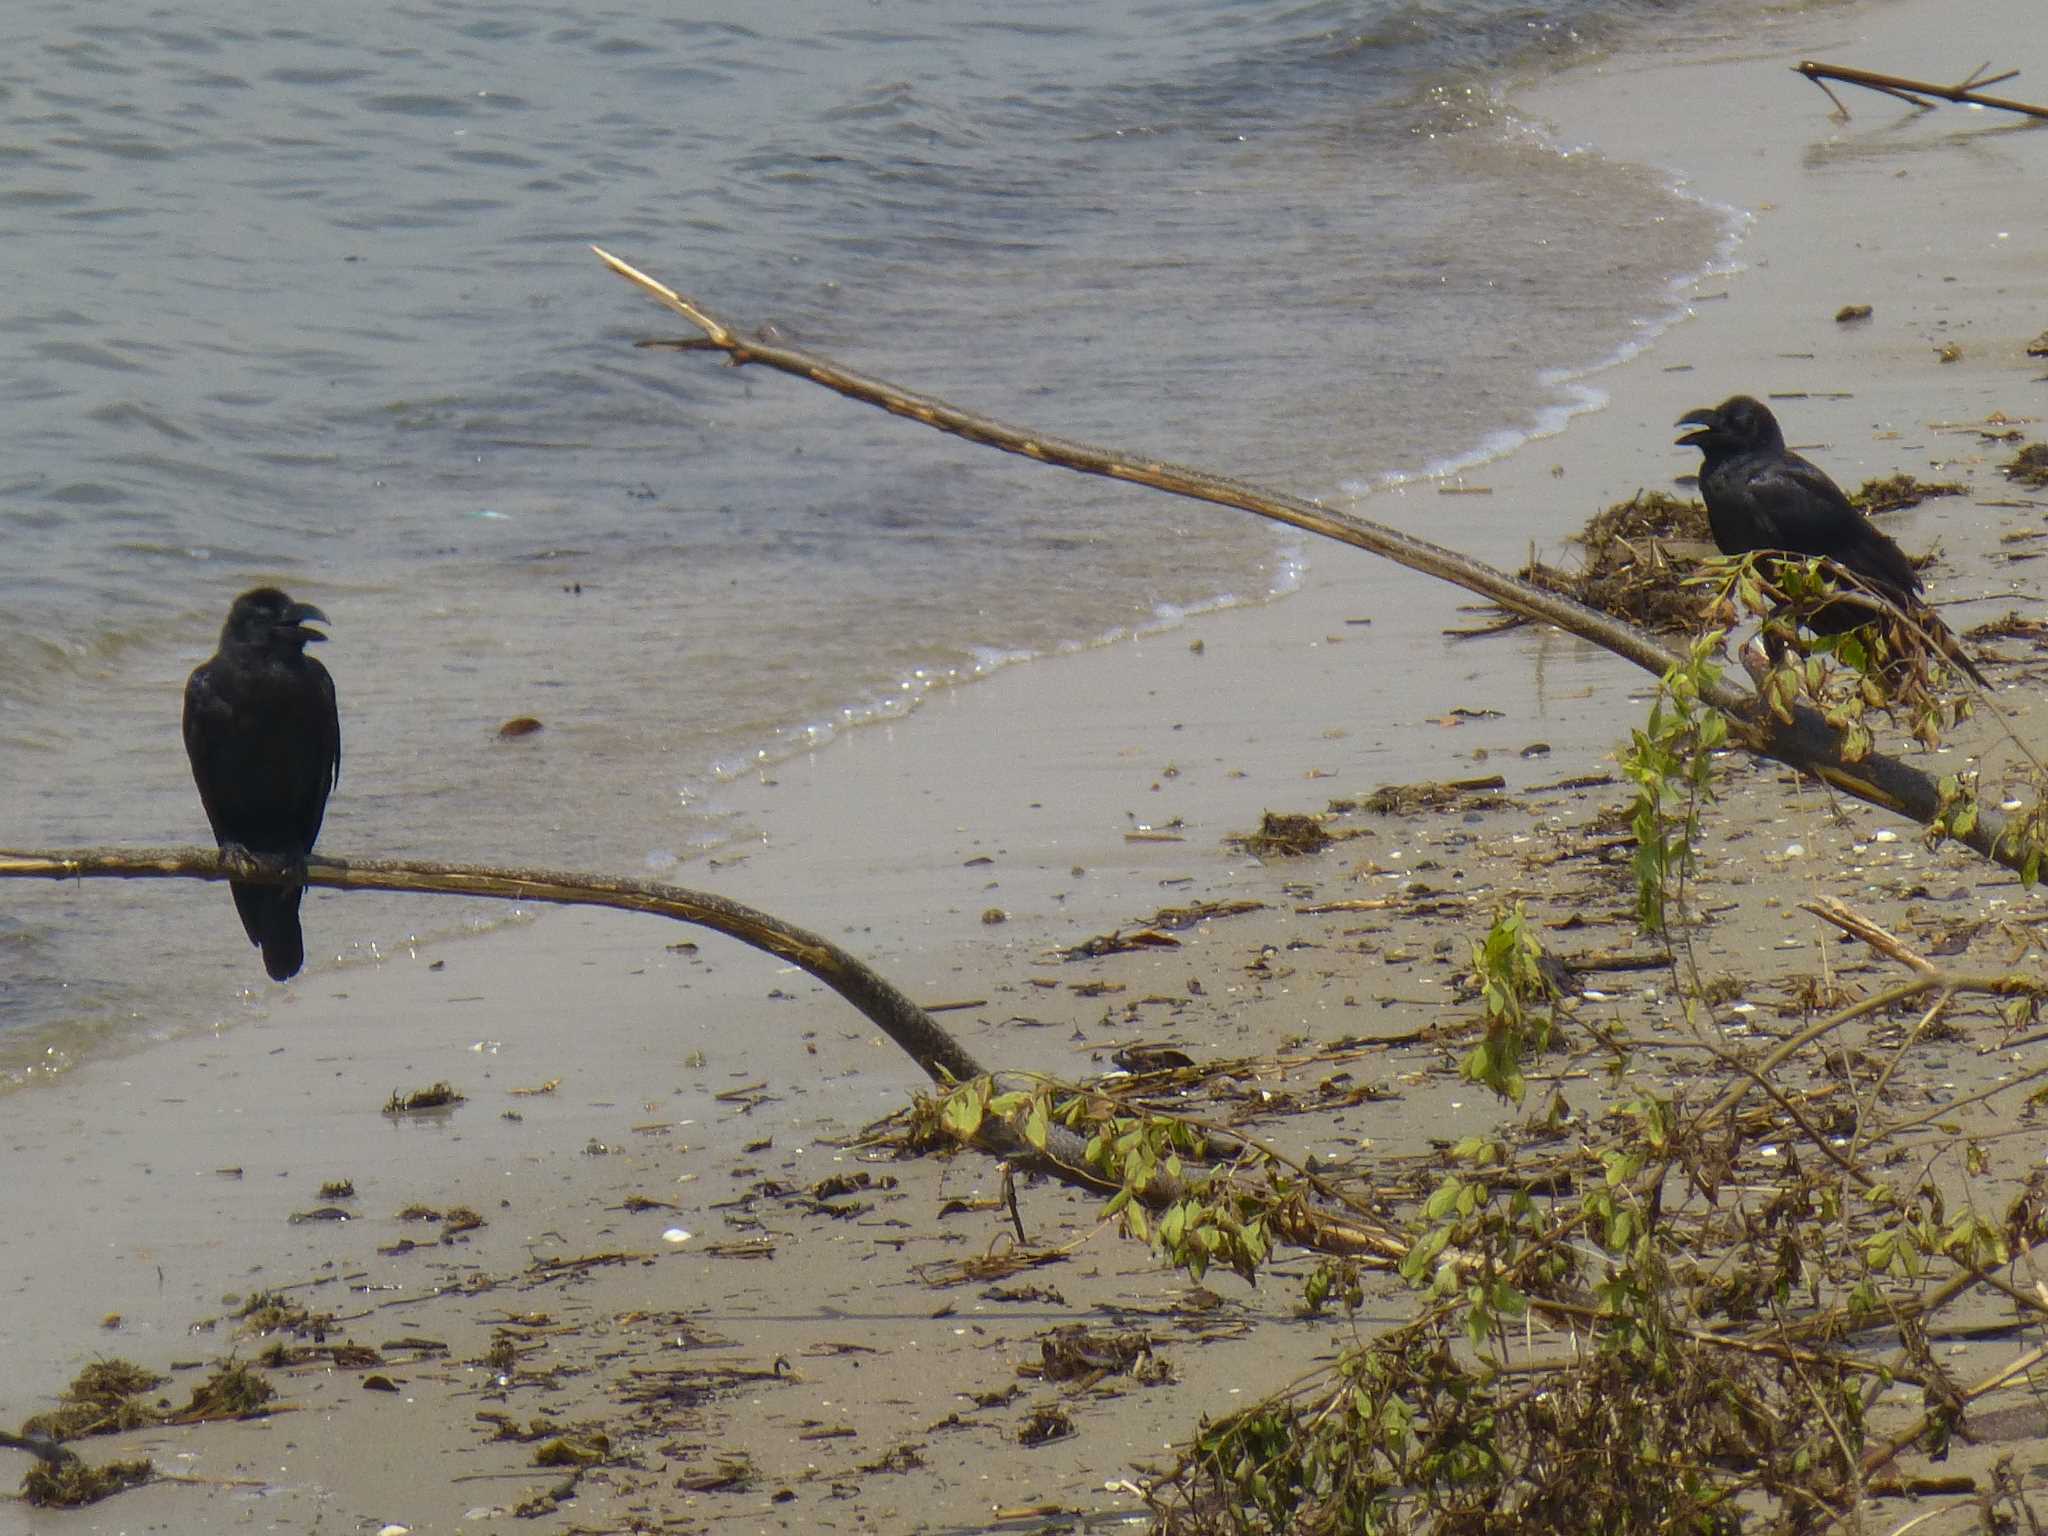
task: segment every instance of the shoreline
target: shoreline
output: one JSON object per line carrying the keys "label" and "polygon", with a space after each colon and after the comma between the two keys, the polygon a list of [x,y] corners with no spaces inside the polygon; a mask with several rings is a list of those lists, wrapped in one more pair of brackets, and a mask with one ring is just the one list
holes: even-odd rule
{"label": "shoreline", "polygon": [[[549,1475],[479,1433],[471,1410],[493,1390],[479,1358],[508,1315],[574,1316],[651,1366],[716,1335],[761,1368],[795,1344],[883,1342],[891,1356],[796,1354],[797,1383],[743,1390],[635,1449],[667,1477],[586,1488],[578,1519],[613,1518],[673,1480],[691,1441],[749,1445],[766,1479],[754,1494],[694,1496],[694,1516],[796,1528],[835,1508],[802,1469],[842,1469],[920,1437],[925,1469],[868,1481],[843,1521],[944,1526],[1045,1491],[1129,1510],[1102,1488],[1198,1421],[1333,1346],[1293,1320],[1285,1270],[1257,1293],[1217,1280],[1245,1333],[1180,1353],[1184,1384],[1100,1409],[1103,1432],[990,1466],[994,1438],[932,1433],[961,1389],[986,1387],[1050,1323],[1173,1307],[1188,1288],[1136,1245],[1101,1236],[1051,1277],[1065,1299],[1003,1306],[910,1280],[916,1262],[983,1250],[1005,1226],[995,1215],[937,1219],[940,1199],[993,1193],[994,1166],[968,1159],[866,1168],[902,1182],[865,1222],[800,1222],[757,1195],[743,1215],[779,1246],[773,1261],[704,1258],[703,1245],[753,1231],[719,1209],[765,1178],[796,1186],[863,1164],[820,1142],[899,1106],[922,1078],[839,1001],[765,956],[650,920],[578,910],[507,926],[434,956],[320,975],[226,1032],[168,1042],[9,1096],[7,1225],[37,1270],[17,1280],[0,1339],[14,1365],[0,1423],[41,1410],[81,1363],[103,1352],[164,1364],[227,1354],[226,1296],[289,1285],[344,1297],[358,1338],[420,1333],[449,1343],[381,1400],[342,1372],[279,1375],[299,1412],[249,1424],[144,1433],[79,1447],[92,1460],[135,1445],[209,1475],[260,1480],[264,1515],[300,1523],[323,1510],[441,1530]],[[1221,845],[1267,810],[1306,810],[1377,785],[1501,772],[1512,796],[1600,767],[1640,714],[1651,680],[1585,644],[1535,630],[1462,645],[1442,639],[1466,595],[1380,563],[1331,554],[1289,600],[1215,611],[1158,634],[1009,669],[749,778],[741,799],[762,845],[689,880],[832,936],[923,1001],[990,1000],[941,1019],[990,1064],[1082,1073],[1114,1043],[1165,1030],[1198,1054],[1392,1027],[1392,1017],[1432,1017],[1470,924],[1444,924],[1452,960],[1349,962],[1321,929],[1294,979],[1247,980],[1246,952],[1313,936],[1285,910],[1290,881],[1405,880],[1428,851],[1399,828],[1303,867],[1265,869]],[[1598,508],[1693,468],[1663,424],[1733,391],[1808,393],[1783,405],[1788,432],[1844,483],[1939,462],[1988,491],[1989,450],[1925,423],[1975,420],[2039,400],[2018,343],[2039,331],[2048,290],[2008,209],[2006,262],[1978,201],[2048,155],[2038,135],[1972,143],[1983,117],[1952,108],[1899,136],[1893,106],[1877,102],[1840,132],[1749,63],[1709,54],[1589,64],[1514,99],[1521,114],[1569,121],[1572,141],[1670,164],[1690,142],[1673,100],[1745,104],[1691,184],[1763,203],[1726,294],[1605,375],[1609,406],[1482,468],[1501,518],[1476,556],[1515,566],[1529,540],[1511,508],[1549,506],[1573,530]],[[2029,600],[2027,566],[1995,567],[1999,519],[1934,501],[1885,523],[1907,548],[1945,547],[1929,581],[1959,629]],[[1268,912],[1198,928],[1178,950],[1121,964],[1115,1004],[1077,999],[1044,953],[1177,902],[1235,894],[1268,901]],[[1932,5],[1783,21],[1773,35],[1825,37],[1881,68],[1939,33]],[[254,1496],[166,1484],[122,1496],[88,1517],[98,1527],[196,1520],[190,1501]],[[1939,231],[1952,248],[1826,239],[1876,186],[1903,198],[1891,228]],[[487,1224],[457,1241],[390,1256],[400,1206],[472,1206]],[[1381,675],[1425,646],[1442,656],[1448,694],[1386,721]],[[534,1259],[646,1253],[522,1302],[507,1291]],[[1093,1204],[1041,1186],[1026,1193],[1034,1239],[1093,1226]],[[1426,531],[1444,505],[1420,483],[1363,498],[1365,516]],[[443,1078],[471,1101],[431,1120],[387,1121],[383,1098]],[[1754,836],[1787,815],[1764,771],[1716,813]],[[360,1220],[292,1225],[326,1180],[354,1179]],[[520,1346],[582,1363],[549,1390],[602,1398],[615,1387],[537,1326]],[[1367,1124],[1381,1144],[1441,1128],[1420,1092]],[[1715,943],[1748,942],[1787,915],[1751,910]],[[1844,331],[1832,311],[1853,299],[1877,304],[1877,322]],[[1797,892],[1811,869],[1758,867],[1758,884]],[[1477,1129],[1504,1114],[1473,1091],[1453,1107]],[[1126,842],[1127,830],[1179,820],[1182,842]],[[852,1449],[803,1435],[862,1416]],[[1939,363],[1934,339],[1960,339],[1962,363]],[[1854,378],[1852,399],[1819,398],[1830,379]],[[43,1519],[0,1503],[0,1526]],[[493,1405],[524,1416],[535,1389]],[[631,1195],[675,1207],[621,1213]],[[458,1486],[450,1469],[504,1480]]]}
{"label": "shoreline", "polygon": [[[1097,501],[1120,493],[1006,464],[976,503],[1015,509],[1051,488],[1048,504],[1072,505],[1073,566],[1085,570],[1121,547],[1129,565],[1144,561],[1155,541],[1181,548],[1178,534],[1161,536],[1167,523],[1198,541],[1257,555],[1223,566],[1221,554],[1155,565],[1179,576],[1152,581],[1151,597],[1083,621],[1032,625],[1032,603],[973,632],[924,626],[911,613],[899,633],[916,637],[857,667],[806,666],[805,653],[834,649],[833,624],[808,622],[799,600],[788,617],[813,642],[797,644],[781,679],[792,691],[753,687],[743,666],[727,691],[742,695],[743,706],[694,707],[707,691],[693,684],[675,699],[617,685],[617,674],[643,653],[678,657],[665,676],[726,677],[725,654],[761,655],[762,646],[684,600],[674,606],[706,622],[653,626],[661,641],[585,665],[595,645],[562,646],[547,629],[582,625],[601,603],[624,603],[646,624],[649,589],[662,592],[665,572],[639,587],[599,540],[583,540],[568,509],[528,504],[511,486],[499,497],[512,511],[436,504],[422,514],[438,521],[459,510],[457,559],[497,557],[531,573],[497,604],[468,602],[450,591],[452,572],[433,557],[395,583],[355,565],[266,573],[290,587],[299,578],[341,583],[329,596],[346,615],[334,662],[351,705],[346,782],[329,811],[329,846],[476,857],[497,844],[496,827],[516,827],[534,862],[596,869],[657,869],[678,853],[694,860],[733,832],[728,775],[758,751],[770,766],[800,752],[804,735],[843,735],[842,721],[888,712],[933,675],[963,677],[992,655],[1093,648],[1114,625],[1147,629],[1157,623],[1152,600],[1199,594],[1186,607],[1209,607],[1227,592],[1256,605],[1294,580],[1284,561],[1300,536],[1157,510],[1166,504],[1148,495],[1095,516]],[[1586,325],[1547,328],[1503,362],[1479,409],[1399,433],[1400,449],[1375,454],[1348,435],[1354,378],[1344,367],[1274,377],[1253,398],[1294,396],[1312,403],[1333,425],[1288,426],[1294,408],[1248,438],[1231,428],[1235,414],[1165,412],[1106,435],[1177,458],[1201,458],[1208,440],[1231,440],[1232,467],[1288,482],[1311,494],[1339,496],[1376,466],[1426,467],[1435,455],[1469,465],[1507,439],[1543,433],[1584,404],[1577,389],[1551,381],[1599,369],[1643,333],[1634,317],[1662,317],[1670,307],[1663,272],[1710,257],[1707,219],[1678,216],[1668,226],[1686,236],[1656,245],[1646,268],[1658,281],[1625,287],[1630,300],[1578,305]],[[212,945],[214,928],[147,900],[117,913],[112,900],[54,932],[30,911],[24,974],[34,976],[0,1037],[1,1093],[17,1074],[43,1080],[130,1032],[161,1038],[270,1006],[263,986],[245,989],[243,957]],[[164,720],[188,669],[210,651],[220,593],[189,575],[179,612],[123,625],[94,643],[129,659],[99,668],[88,654],[34,675],[51,700],[64,697],[64,679],[94,695],[100,721]],[[133,759],[58,734],[60,756],[81,763],[76,804],[121,807],[111,818],[144,843],[180,841],[198,831],[183,766],[152,736],[135,736]],[[889,423],[785,379],[762,390],[778,411],[764,422],[763,450],[829,451],[843,427],[928,472],[951,452],[912,427]],[[1602,186],[1633,209],[1666,179],[1631,169],[1589,176],[1564,169],[1569,158],[1504,118],[1475,92],[1475,127],[1459,130],[1450,173],[1473,167],[1512,187],[1501,165],[1589,193]],[[596,268],[579,243],[557,259],[567,262],[550,284],[577,293],[573,330],[588,337],[596,324],[607,355],[660,317]],[[374,963],[378,950],[402,946],[420,922],[427,934],[460,926],[462,910],[357,900],[343,925],[328,924],[327,964]],[[673,358],[637,383],[684,406],[676,427],[686,427],[701,396],[721,412],[742,405],[728,381],[714,379],[699,362]],[[912,381],[1027,416],[1040,405],[1005,395],[1001,370],[967,385],[946,363],[942,341]],[[37,843],[95,841],[104,828],[37,810]],[[491,736],[501,721],[526,713],[546,719],[548,735],[513,746]],[[574,806],[593,785],[588,840],[548,823],[547,808]],[[389,683],[444,647],[461,661],[416,687]],[[1360,180],[1338,160],[1305,199],[1343,198]],[[888,370],[889,339],[872,335],[855,360]],[[95,952],[109,941],[131,963],[102,969]],[[448,777],[437,766],[472,754],[476,767]],[[115,1057],[151,1048],[148,1038],[114,1044]],[[573,577],[589,584],[590,596],[564,597]],[[1332,336],[1323,351],[1341,360],[1349,345]],[[1140,526],[1159,531],[1133,540],[1115,530]],[[146,635],[157,639],[139,663],[132,652]],[[964,581],[973,569],[972,553],[952,569]],[[1342,294],[1330,307],[1333,320],[1349,310]],[[977,453],[967,467],[976,480],[985,470]],[[1302,311],[1319,330],[1319,302]],[[417,619],[419,634],[392,645]],[[806,687],[813,672],[828,686]]]}

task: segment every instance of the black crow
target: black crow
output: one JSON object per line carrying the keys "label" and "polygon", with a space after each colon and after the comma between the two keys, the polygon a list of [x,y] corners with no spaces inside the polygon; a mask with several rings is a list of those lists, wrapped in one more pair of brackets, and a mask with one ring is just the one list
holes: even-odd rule
{"label": "black crow", "polygon": [[[1737,395],[1716,406],[1689,411],[1676,425],[1697,427],[1677,440],[1680,445],[1698,447],[1704,456],[1698,482],[1716,545],[1727,556],[1772,549],[1804,557],[1827,557],[1931,634],[1944,652],[1982,686],[1983,678],[1952,635],[1921,599],[1922,580],[1900,548],[1851,504],[1845,494],[1822,469],[1787,448],[1779,425],[1769,407],[1752,397]],[[1847,601],[1825,605],[1805,621],[1818,634],[1838,634],[1869,622],[1876,616],[1868,605]]]}
{"label": "black crow", "polygon": [[[231,606],[215,655],[192,672],[184,694],[183,734],[196,784],[217,844],[223,851],[302,865],[314,846],[340,763],[340,734],[334,685],[326,669],[303,651],[307,642],[327,639],[305,621],[330,622],[316,606],[295,602],[282,591],[263,586],[240,595]],[[229,883],[233,898],[250,941],[262,949],[268,976],[280,982],[296,974],[304,962],[299,910],[304,887]]]}

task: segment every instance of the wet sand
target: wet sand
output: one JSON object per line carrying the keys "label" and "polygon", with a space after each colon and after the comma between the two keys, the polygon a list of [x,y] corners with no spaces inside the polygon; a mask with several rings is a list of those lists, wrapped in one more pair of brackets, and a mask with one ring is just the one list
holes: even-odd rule
{"label": "wet sand", "polygon": [[[898,1051],[810,978],[722,940],[653,919],[568,911],[435,951],[307,978],[214,1038],[175,1041],[8,1098],[1,1213],[16,1259],[0,1318],[0,1423],[42,1410],[79,1367],[104,1354],[165,1368],[263,1350],[227,1318],[253,1292],[284,1289],[383,1360],[369,1372],[317,1361],[272,1373],[288,1411],[264,1420],[87,1442],[89,1459],[144,1452],[179,1477],[66,1517],[0,1503],[0,1530],[479,1528],[564,1480],[533,1457],[554,1434],[606,1435],[611,1456],[541,1528],[985,1530],[1006,1510],[1139,1511],[1123,1483],[1212,1416],[1276,1388],[1344,1344],[1347,1326],[1298,1319],[1298,1253],[1255,1290],[1224,1274],[1198,1289],[1096,1224],[1096,1200],[1027,1181],[1018,1199],[1030,1243],[1075,1251],[1002,1283],[936,1287],[928,1267],[1000,1250],[1015,1237],[987,1159],[876,1161],[831,1145],[924,1085]],[[1366,1161],[1491,1126],[1508,1112],[1442,1069],[1452,1053],[1418,1034],[1461,1015],[1451,990],[1496,902],[1523,896],[1543,919],[1585,918],[1572,946],[1628,947],[1626,874],[1591,859],[1535,868],[1526,853],[1623,799],[1621,788],[1544,788],[1603,770],[1647,699],[1649,679],[1583,643],[1536,631],[1451,643],[1464,595],[1333,548],[1300,595],[1111,648],[1014,669],[779,769],[746,792],[760,845],[686,879],[835,937],[927,1003],[989,1064],[1082,1076],[1132,1040],[1165,1040],[1193,1056],[1272,1054],[1290,1039],[1405,1038],[1340,1067],[1391,1094],[1268,1127],[1293,1150]],[[1992,468],[2010,449],[1940,424],[2039,414],[2042,364],[2022,351],[2048,320],[2040,186],[2048,136],[1955,108],[1916,119],[1871,96],[1845,126],[1785,66],[1805,55],[1908,73],[1945,67],[1941,9],[1920,4],[1782,23],[1762,45],[1580,69],[1523,101],[1571,142],[1688,170],[1702,197],[1757,210],[1735,273],[1702,283],[1694,318],[1598,382],[1615,403],[1467,480],[1500,508],[1497,538],[1470,553],[1509,566],[1610,502],[1693,468],[1668,423],[1731,392],[1778,393],[1789,436],[1847,484],[1900,470],[1973,486],[1884,522],[1909,550],[1942,547],[1928,581],[1955,628],[2035,605],[2036,576],[2001,536],[2040,528]],[[1712,820],[1702,966],[1750,984],[1848,964],[1795,904],[1820,889],[1923,936],[2040,908],[2016,883],[1857,806],[1832,822],[1824,796],[1771,769],[1736,764]],[[1223,844],[1267,809],[1306,810],[1389,783],[1501,773],[1508,800],[1490,809],[1350,821],[1363,834],[1309,861],[1262,866]],[[1019,1374],[1050,1328],[1076,1322],[1148,1333],[1172,1383],[1116,1377],[1078,1394]],[[1178,947],[1075,964],[1049,952],[1175,905],[1238,898],[1266,905],[1180,934]],[[2000,704],[2038,748],[2034,656],[2007,645]],[[1374,496],[1363,514],[1428,535],[1437,486]],[[1660,978],[1609,988],[1615,1016],[1652,1029],[1672,1013]],[[387,1118],[385,1098],[444,1079],[468,1096],[450,1112]],[[1033,1450],[1016,1439],[1032,1410],[1061,1403],[1078,1432]],[[879,1182],[822,1210],[802,1192],[847,1172]],[[485,1224],[457,1234],[400,1210],[471,1208]],[[1382,897],[1395,907],[1310,918],[1298,904]],[[1400,1295],[1374,1292],[1357,1326],[1402,1315]],[[691,1489],[743,1456],[753,1475],[727,1489]],[[1959,1050],[1957,1074],[2011,1066]],[[1869,323],[1836,325],[1844,303],[1873,304]],[[348,1222],[291,1218],[339,1204]]]}

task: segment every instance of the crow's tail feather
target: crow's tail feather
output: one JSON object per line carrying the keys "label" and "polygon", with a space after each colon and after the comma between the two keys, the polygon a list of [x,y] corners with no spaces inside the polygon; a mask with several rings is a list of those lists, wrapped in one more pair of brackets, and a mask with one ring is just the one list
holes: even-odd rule
{"label": "crow's tail feather", "polygon": [[304,955],[299,910],[304,888],[229,883],[239,916],[251,943],[261,948],[267,973],[273,980],[284,981],[302,969]]}

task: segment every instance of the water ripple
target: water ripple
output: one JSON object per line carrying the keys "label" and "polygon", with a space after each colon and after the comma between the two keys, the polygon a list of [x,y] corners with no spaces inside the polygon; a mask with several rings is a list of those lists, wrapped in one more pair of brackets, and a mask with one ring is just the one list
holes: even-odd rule
{"label": "water ripple", "polygon": [[[1587,366],[1623,343],[1714,233],[1649,181],[1516,142],[1490,98],[1492,64],[1635,12],[1615,0],[1307,0],[1275,6],[1060,1],[1004,12],[943,0],[900,14],[827,5],[573,8],[556,0],[456,0],[356,17],[302,0],[275,0],[243,27],[190,8],[102,27],[75,7],[20,7],[0,62],[0,227],[12,280],[0,293],[10,451],[0,492],[0,776],[38,837],[169,839],[203,832],[177,743],[178,692],[241,587],[277,580],[329,611],[350,756],[328,834],[338,849],[492,849],[514,828],[531,858],[619,867],[726,834],[677,788],[911,708],[932,687],[1298,578],[1267,532],[934,442],[789,380],[630,347],[679,327],[595,269],[585,247],[600,240],[734,317],[992,410],[1165,455],[1220,458],[1313,492],[1472,450],[1564,398],[1546,369]],[[0,944],[30,959],[0,1000],[0,1041],[76,1021],[79,1041],[217,1015],[247,974],[233,934],[146,893],[94,904],[89,920],[0,891]],[[436,924],[419,907],[327,904],[329,954]],[[550,751],[490,755],[495,725],[523,712],[546,717]]]}

